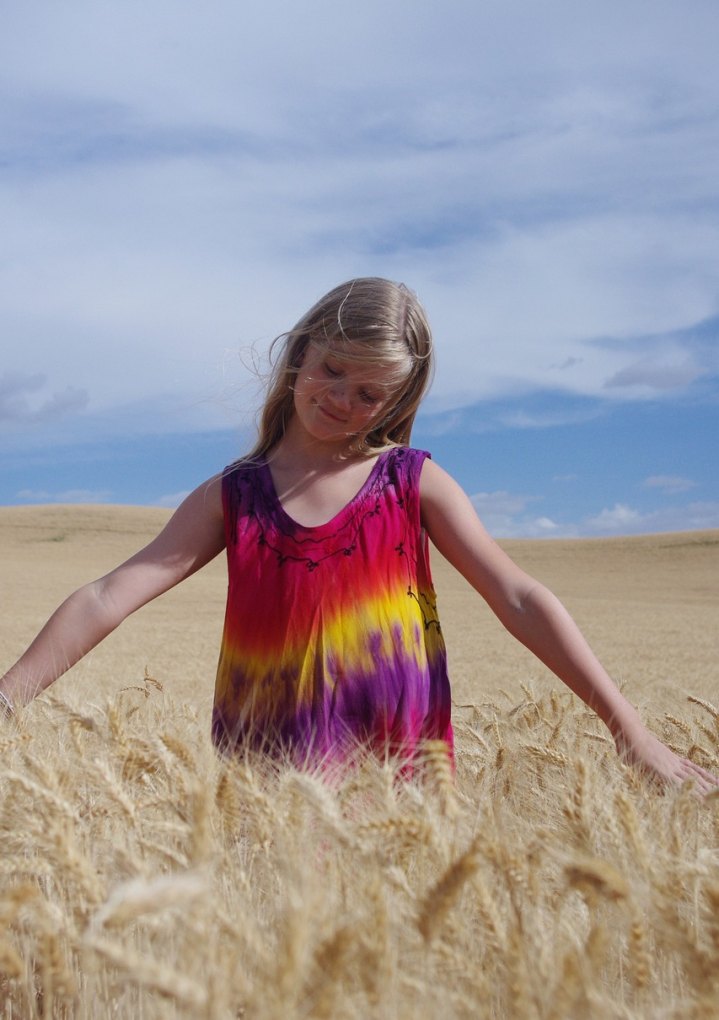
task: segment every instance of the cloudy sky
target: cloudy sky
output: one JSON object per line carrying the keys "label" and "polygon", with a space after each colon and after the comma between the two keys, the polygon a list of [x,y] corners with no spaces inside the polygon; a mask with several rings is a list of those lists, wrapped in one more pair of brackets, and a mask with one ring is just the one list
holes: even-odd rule
{"label": "cloudy sky", "polygon": [[460,479],[490,529],[500,536],[598,535],[719,526],[716,438],[719,433],[719,72],[716,57],[719,11],[717,0],[570,0],[389,0],[240,3],[70,0],[62,5],[30,0],[4,8],[0,52],[0,504],[101,501],[168,505],[240,453],[253,425],[267,345],[333,284],[357,274],[401,278],[419,294],[434,326],[438,359],[437,379],[417,425],[414,439]]}

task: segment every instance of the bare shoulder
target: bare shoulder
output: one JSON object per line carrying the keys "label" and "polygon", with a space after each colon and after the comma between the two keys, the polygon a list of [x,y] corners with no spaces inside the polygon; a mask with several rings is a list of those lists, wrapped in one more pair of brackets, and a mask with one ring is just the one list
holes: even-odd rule
{"label": "bare shoulder", "polygon": [[127,563],[134,567],[149,567],[167,574],[167,582],[173,584],[194,572],[217,555],[225,546],[222,500],[222,474],[214,476],[195,488],[180,504],[160,533]]}
{"label": "bare shoulder", "polygon": [[446,559],[492,604],[498,599],[500,593],[525,584],[527,577],[508,557],[489,534],[480,520],[469,497],[455,479],[433,461],[425,460],[420,481],[420,498],[422,523],[433,543]]}
{"label": "bare shoulder", "polygon": [[420,478],[420,499],[422,522],[435,544],[441,548],[442,537],[449,528],[455,529],[463,524],[471,529],[477,528],[486,536],[485,531],[468,496],[456,480],[435,462],[428,458],[424,461]]}
{"label": "bare shoulder", "polygon": [[184,499],[174,513],[156,541],[162,540],[175,547],[185,547],[193,559],[197,553],[202,559],[220,551],[224,544],[224,525],[222,495],[222,472],[200,484]]}
{"label": "bare shoulder", "polygon": [[460,493],[467,498],[463,490],[453,477],[433,460],[428,457],[423,461],[420,482],[420,494],[422,502],[434,502]]}
{"label": "bare shoulder", "polygon": [[120,619],[193,574],[220,553],[225,544],[221,489],[221,475],[217,475],[198,486],[182,502],[160,533],[147,545],[126,561],[94,583],[99,597],[112,602]]}
{"label": "bare shoulder", "polygon": [[221,521],[223,517],[222,492],[222,484],[224,471],[214,475],[195,488],[182,502],[176,512],[190,508],[210,517]]}

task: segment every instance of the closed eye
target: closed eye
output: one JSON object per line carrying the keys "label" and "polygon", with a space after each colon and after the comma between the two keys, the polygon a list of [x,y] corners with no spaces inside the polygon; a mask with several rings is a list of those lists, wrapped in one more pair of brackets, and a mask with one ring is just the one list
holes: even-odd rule
{"label": "closed eye", "polygon": [[360,394],[360,398],[362,402],[369,406],[372,406],[378,403],[380,398],[376,396],[365,391],[361,391]]}

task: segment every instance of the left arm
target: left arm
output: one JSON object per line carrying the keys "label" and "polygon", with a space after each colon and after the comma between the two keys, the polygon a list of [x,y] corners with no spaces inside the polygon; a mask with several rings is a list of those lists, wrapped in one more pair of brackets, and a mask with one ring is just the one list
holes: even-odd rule
{"label": "left arm", "polygon": [[663,780],[678,782],[692,778],[703,792],[715,788],[717,781],[712,775],[686,759],[681,759],[646,729],[636,710],[623,696],[596,657],[566,609],[549,590],[522,570],[491,538],[479,520],[469,499],[457,483],[429,459],[423,466],[421,481],[421,506],[423,523],[434,545],[483,597],[508,631],[531,651],[600,716],[611,732],[619,753]]}

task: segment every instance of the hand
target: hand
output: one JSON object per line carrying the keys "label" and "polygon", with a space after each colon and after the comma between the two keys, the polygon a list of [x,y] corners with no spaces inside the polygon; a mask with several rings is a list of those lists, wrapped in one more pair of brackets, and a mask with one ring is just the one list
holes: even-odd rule
{"label": "hand", "polygon": [[693,781],[699,794],[704,795],[719,790],[719,779],[703,768],[686,758],[681,758],[644,727],[639,731],[627,736],[619,735],[614,738],[618,753],[623,760],[635,766],[663,784],[679,786],[688,781]]}

